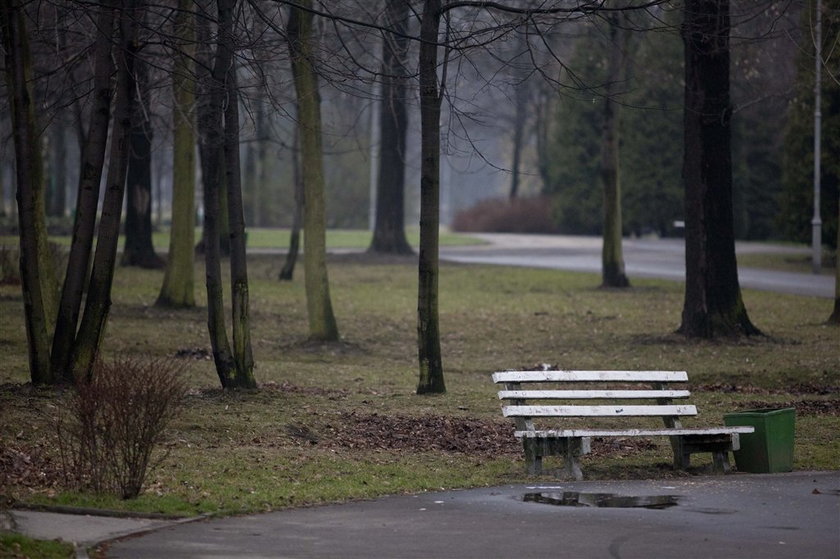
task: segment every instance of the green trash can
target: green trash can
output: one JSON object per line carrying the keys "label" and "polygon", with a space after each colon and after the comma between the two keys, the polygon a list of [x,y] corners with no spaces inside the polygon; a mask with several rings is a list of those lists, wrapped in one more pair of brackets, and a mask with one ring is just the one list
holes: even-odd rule
{"label": "green trash can", "polygon": [[737,469],[742,472],[761,473],[769,473],[790,472],[793,467],[794,435],[795,427],[795,408],[770,408],[762,409],[746,410],[723,415],[726,426],[751,426],[755,428],[755,433],[740,435],[740,450],[734,452]]}

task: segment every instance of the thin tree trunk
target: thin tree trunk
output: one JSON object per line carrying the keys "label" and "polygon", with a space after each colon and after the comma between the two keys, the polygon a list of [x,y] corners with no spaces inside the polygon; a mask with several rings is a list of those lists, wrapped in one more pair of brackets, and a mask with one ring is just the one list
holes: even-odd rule
{"label": "thin tree trunk", "polygon": [[604,197],[603,210],[602,287],[613,287],[622,288],[629,287],[630,283],[625,273],[622,242],[622,215],[619,158],[620,105],[615,100],[618,85],[624,81],[626,37],[628,33],[620,28],[623,23],[620,15],[616,14],[610,17],[610,39],[607,82],[604,103],[601,165],[600,174]]}
{"label": "thin tree trunk", "polygon": [[17,198],[20,235],[20,266],[31,379],[34,384],[54,384],[62,379],[50,366],[50,334],[53,330],[57,301],[56,277],[47,239],[45,198],[41,151],[35,119],[35,103],[31,80],[32,64],[22,5],[15,6],[12,0],[0,0],[0,26],[5,54],[6,86],[10,103],[16,159]]}
{"label": "thin tree trunk", "polygon": [[370,252],[397,254],[414,254],[406,238],[404,209],[406,139],[408,124],[408,118],[406,106],[406,85],[408,41],[405,37],[408,27],[409,3],[404,0],[389,0],[386,5],[385,26],[394,31],[394,35],[385,35],[383,51],[382,76],[382,96],[380,126],[381,148],[376,196],[376,218]]}
{"label": "thin tree trunk", "polygon": [[[67,207],[67,172],[68,168],[66,135],[67,129],[66,119],[63,114],[58,114],[51,125],[50,144],[52,155],[50,167],[50,193],[48,215],[62,218],[66,215]],[[63,23],[67,15],[67,9],[62,6],[57,6],[55,10],[55,24],[56,46],[58,52],[65,52],[67,44],[67,27]]]}
{"label": "thin tree trunk", "polygon": [[112,76],[114,69],[112,54],[112,43],[114,38],[115,0],[111,0],[99,8],[97,27],[98,33],[94,48],[94,70],[92,103],[87,134],[83,134],[80,107],[78,113],[79,120],[77,128],[80,142],[81,160],[73,234],[62,291],[52,348],[52,368],[67,381],[72,381],[71,354],[76,335],[85,284],[88,277],[96,222],[101,180],[105,160],[112,98],[114,87]]}
{"label": "thin tree trunk", "polygon": [[437,78],[437,48],[440,17],[440,0],[425,0],[422,18],[419,63],[421,118],[421,193],[418,303],[418,338],[419,372],[418,394],[446,392],[441,355],[438,307],[439,248],[440,130],[440,97]]}
{"label": "thin tree trunk", "polygon": [[50,179],[51,184],[49,206],[49,215],[62,218],[66,215],[67,198],[66,194],[67,186],[67,159],[66,128],[62,118],[58,116],[52,126],[50,145],[52,156]]}
{"label": "thin tree trunk", "polygon": [[[520,171],[526,123],[528,119],[528,109],[527,104],[528,98],[526,81],[527,75],[515,69],[517,76],[517,82],[514,86],[514,101],[513,146],[511,173],[511,181],[509,189],[509,200],[517,199],[520,187]],[[518,43],[520,51],[525,52],[529,47],[527,40],[527,35],[523,35]]]}
{"label": "thin tree trunk", "polygon": [[309,322],[310,339],[324,341],[338,341],[339,334],[331,303],[327,270],[325,232],[326,226],[320,107],[320,98],[314,64],[314,40],[312,28],[312,14],[306,10],[311,8],[311,0],[300,2],[301,8],[292,8],[286,33],[292,60],[292,69],[297,97],[298,112],[298,125],[300,130],[302,173],[305,194],[304,213],[304,252],[305,284]]}
{"label": "thin tree trunk", "polygon": [[[202,93],[207,98],[199,101],[199,123],[204,199],[204,246],[208,316],[208,330],[217,374],[224,389],[235,386],[236,366],[226,329],[224,314],[224,292],[221,268],[220,237],[222,186],[224,172],[223,155],[223,105],[226,92],[225,81],[232,54],[229,49],[222,48],[220,43],[217,47],[211,75],[205,77]],[[197,18],[198,44],[209,45],[209,36],[204,19]],[[219,4],[219,22],[221,26],[225,6]]]}
{"label": "thin tree trunk", "polygon": [[175,54],[175,67],[172,75],[174,104],[173,113],[173,168],[172,221],[168,259],[164,279],[156,305],[174,307],[195,307],[194,281],[195,210],[194,206],[195,186],[195,143],[194,120],[195,98],[192,57],[194,36],[193,17],[189,11],[193,2],[189,0],[179,0],[174,28],[179,35],[178,50]]}
{"label": "thin tree trunk", "polygon": [[686,283],[682,322],[678,332],[688,337],[711,338],[721,336],[757,335],[761,333],[750,321],[741,297],[735,256],[731,148],[731,128],[729,31],[729,0],[686,0],[684,9],[685,17],[682,31],[685,48],[685,82],[683,179],[685,183],[686,247]]}
{"label": "thin tree trunk", "polygon": [[224,115],[224,149],[230,233],[230,268],[232,311],[233,355],[236,366],[234,385],[241,388],[257,388],[253,373],[254,365],[250,333],[249,298],[244,211],[242,200],[241,172],[239,149],[239,112],[238,91],[234,53],[234,28],[233,11],[237,0],[219,0],[219,34],[220,38],[219,51],[224,51],[229,60],[226,69],[225,81],[227,102]]}
{"label": "thin tree trunk", "polygon": [[121,266],[135,266],[143,268],[158,269],[163,267],[163,262],[155,251],[152,240],[152,159],[151,148],[153,131],[150,117],[149,80],[147,63],[141,59],[135,61],[135,78],[140,97],[136,100],[129,139],[129,160],[126,190],[127,197],[125,227],[125,240],[121,262]]}
{"label": "thin tree trunk", "polygon": [[840,325],[840,204],[838,204],[838,214],[837,241],[835,247],[835,291],[834,308],[832,314],[828,320],[828,324]]}
{"label": "thin tree trunk", "polygon": [[129,155],[129,144],[135,98],[134,70],[137,53],[137,35],[141,6],[136,0],[123,1],[119,19],[120,39],[120,49],[117,54],[117,78],[114,117],[108,173],[93,263],[84,311],[73,350],[72,368],[75,379],[89,378],[100,348],[111,305],[111,290],[116,262],[117,250]]}
{"label": "thin tree trunk", "polygon": [[250,202],[249,207],[250,219],[249,223],[251,227],[260,227],[264,225],[262,208],[263,204],[262,195],[262,190],[264,175],[263,171],[265,150],[264,145],[266,137],[265,112],[264,100],[262,98],[262,89],[256,93],[254,101],[254,140],[246,145],[246,157],[244,173],[244,190],[249,193]]}
{"label": "thin tree trunk", "polygon": [[[196,80],[199,87],[196,106],[199,132],[198,148],[201,162],[202,176],[212,175],[216,172],[207,168],[208,164],[216,157],[211,153],[214,148],[210,147],[207,142],[208,135],[202,130],[202,123],[212,122],[214,117],[207,114],[211,112],[209,106],[212,102],[212,68],[214,64],[214,54],[211,48],[212,41],[209,23],[213,16],[211,8],[213,3],[208,0],[193,3],[199,7],[200,14],[196,17]],[[219,191],[218,203],[221,213],[215,218],[216,222],[217,241],[220,248],[220,255],[229,255],[229,228],[227,210],[227,199],[224,175],[224,171],[219,169],[219,179],[215,182],[215,186]],[[202,232],[202,237],[195,250],[199,253],[205,253],[205,247],[207,243],[207,231],[205,227]],[[221,112],[217,118],[222,119]],[[221,146],[221,135],[218,144]],[[201,184],[206,184],[204,178]]]}
{"label": "thin tree trunk", "polygon": [[542,91],[539,95],[539,101],[535,110],[535,139],[537,159],[537,168],[542,184],[542,192],[545,193],[547,187],[551,181],[551,157],[549,147],[551,143],[549,136],[550,132],[551,112],[552,104],[549,99],[549,95]]}
{"label": "thin tree trunk", "polygon": [[279,279],[283,281],[292,281],[299,251],[300,241],[300,233],[304,201],[304,193],[302,177],[300,166],[299,126],[294,129],[293,154],[292,162],[293,168],[293,176],[294,202],[293,219],[290,234],[290,239],[289,248],[282,268],[279,274]]}

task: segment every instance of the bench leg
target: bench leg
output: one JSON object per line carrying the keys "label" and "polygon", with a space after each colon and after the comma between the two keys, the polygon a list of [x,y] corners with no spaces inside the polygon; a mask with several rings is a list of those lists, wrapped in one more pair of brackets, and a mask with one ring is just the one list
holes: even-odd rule
{"label": "bench leg", "polygon": [[729,473],[731,470],[731,468],[728,457],[728,451],[716,451],[712,453],[713,461],[713,468],[716,473]]}
{"label": "bench leg", "polygon": [[674,470],[684,470],[689,468],[690,464],[690,451],[687,449],[683,439],[681,436],[672,436],[670,439],[674,458],[673,463]]}
{"label": "bench leg", "polygon": [[737,440],[733,441],[730,434],[715,434],[713,435],[692,435],[681,437],[671,437],[672,446],[674,450],[674,468],[679,469],[686,469],[690,464],[690,453],[703,453],[708,452],[712,454],[714,473],[727,473],[731,470],[729,461],[728,454],[737,444]]}
{"label": "bench leg", "polygon": [[582,438],[574,438],[566,441],[564,456],[564,465],[567,476],[579,481],[583,479],[582,471],[580,466],[579,457],[582,452]]}
{"label": "bench leg", "polygon": [[542,471],[542,456],[538,449],[538,445],[536,440],[531,438],[522,438],[526,464],[526,472],[530,475],[539,475]]}

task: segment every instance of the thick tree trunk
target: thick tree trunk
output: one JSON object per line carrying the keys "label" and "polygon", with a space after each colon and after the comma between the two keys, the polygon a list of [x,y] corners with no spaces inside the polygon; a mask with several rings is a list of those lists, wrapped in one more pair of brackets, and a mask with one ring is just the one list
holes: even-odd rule
{"label": "thick tree trunk", "polygon": [[425,0],[422,18],[419,64],[421,118],[421,194],[418,304],[418,337],[419,373],[418,394],[446,392],[441,354],[438,307],[439,248],[440,126],[440,97],[437,78],[437,48],[440,17],[440,0]]}
{"label": "thick tree trunk", "polygon": [[34,384],[54,384],[62,379],[50,366],[50,334],[53,330],[57,303],[56,277],[47,238],[45,196],[41,152],[35,117],[35,102],[31,78],[32,66],[27,33],[23,16],[23,7],[10,0],[0,0],[0,26],[5,54],[6,86],[11,108],[12,127],[15,147],[18,213],[20,234],[20,266],[31,379]]}
{"label": "thick tree trunk", "polygon": [[160,306],[177,307],[195,307],[194,281],[195,210],[194,206],[195,186],[195,143],[194,120],[195,98],[192,63],[194,34],[192,17],[190,13],[191,0],[179,0],[179,11],[176,15],[175,29],[179,36],[178,50],[175,54],[175,67],[172,75],[174,104],[173,115],[173,182],[172,221],[168,259],[163,283],[156,304]]}
{"label": "thick tree trunk", "polygon": [[84,289],[88,276],[96,222],[101,180],[106,152],[112,98],[114,87],[112,76],[114,69],[112,54],[116,0],[112,0],[100,6],[97,24],[98,32],[94,48],[94,71],[92,101],[89,119],[88,133],[84,134],[79,110],[78,134],[81,151],[81,165],[78,185],[74,229],[62,291],[52,348],[52,368],[67,381],[72,381],[71,354],[76,335]]}
{"label": "thick tree trunk", "polygon": [[75,379],[89,378],[100,348],[111,305],[111,290],[116,262],[117,250],[129,155],[130,134],[135,98],[134,70],[137,53],[137,33],[141,14],[138,0],[123,1],[119,19],[120,39],[120,49],[116,56],[117,66],[116,94],[109,166],[96,246],[85,306],[72,356],[72,368]]}
{"label": "thick tree trunk", "polygon": [[289,248],[283,266],[279,274],[279,280],[284,281],[292,281],[299,251],[300,241],[300,234],[304,200],[304,192],[300,161],[300,153],[299,128],[296,127],[294,132],[293,153],[292,163],[293,167],[293,173],[294,205],[292,227],[291,225]]}
{"label": "thick tree trunk", "polygon": [[[396,34],[384,36],[382,72],[382,96],[380,126],[381,147],[376,195],[376,216],[370,252],[397,254],[412,254],[413,250],[406,239],[404,209],[406,137],[408,121],[405,86],[408,43],[407,38]],[[389,0],[386,5],[385,26],[400,34],[406,34],[408,26],[409,3],[404,0]]]}
{"label": "thick tree trunk", "polygon": [[304,255],[305,281],[310,339],[323,341],[338,341],[339,334],[331,303],[327,270],[325,232],[326,226],[320,107],[320,99],[313,59],[314,53],[313,45],[312,14],[305,10],[311,7],[311,1],[300,2],[302,9],[293,8],[289,17],[287,35],[292,61],[292,70],[296,89],[301,147],[302,173],[305,194],[304,213]]}
{"label": "thick tree trunk", "polygon": [[220,38],[219,51],[227,51],[229,61],[225,78],[227,102],[224,115],[224,138],[223,149],[225,165],[230,233],[230,270],[232,313],[233,355],[236,366],[235,386],[243,388],[257,388],[253,373],[254,363],[250,336],[249,287],[247,269],[245,223],[242,197],[241,170],[239,150],[239,107],[237,78],[236,73],[233,11],[237,0],[219,0],[219,22]]}
{"label": "thick tree trunk", "polygon": [[683,180],[685,185],[686,249],[686,285],[682,322],[678,332],[686,336],[705,338],[761,334],[750,321],[741,297],[735,256],[731,148],[731,110],[729,80],[729,0],[687,0],[684,8],[685,18],[682,31],[685,47],[685,83]]}
{"label": "thick tree trunk", "polygon": [[603,210],[602,287],[629,287],[630,283],[625,273],[622,242],[622,218],[619,155],[620,106],[615,99],[618,87],[624,80],[625,56],[624,49],[626,45],[624,37],[627,33],[620,28],[622,22],[619,14],[610,18],[610,43],[607,82],[604,103],[601,162],[600,174],[604,197]]}
{"label": "thick tree trunk", "polygon": [[152,239],[152,160],[151,152],[152,134],[151,114],[148,69],[147,64],[141,58],[135,62],[135,78],[140,97],[136,100],[129,139],[129,158],[126,192],[127,198],[125,228],[125,239],[121,265],[155,269],[163,267],[163,262],[154,249]]}

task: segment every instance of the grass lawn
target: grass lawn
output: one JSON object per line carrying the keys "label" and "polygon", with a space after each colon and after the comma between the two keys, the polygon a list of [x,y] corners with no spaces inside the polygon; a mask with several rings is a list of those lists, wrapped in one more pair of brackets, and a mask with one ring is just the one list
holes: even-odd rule
{"label": "grass lawn", "polygon": [[[113,305],[104,348],[106,354],[176,356],[190,360],[190,393],[185,410],[169,430],[163,463],[148,476],[145,494],[133,501],[63,490],[51,417],[64,400],[60,390],[29,387],[20,287],[0,286],[0,461],[0,493],[22,501],[182,514],[248,512],[409,492],[525,481],[523,454],[512,436],[513,424],[502,418],[490,372],[545,363],[567,368],[687,369],[700,415],[694,425],[723,425],[723,413],[752,407],[797,406],[795,469],[840,469],[840,342],[840,330],[822,324],[831,312],[830,300],[747,291],[743,295],[751,317],[768,337],[738,341],[695,342],[672,334],[679,322],[684,288],[679,283],[636,279],[631,290],[600,290],[598,276],[547,270],[443,264],[440,281],[441,338],[448,393],[443,396],[416,396],[416,260],[346,255],[331,257],[329,269],[333,302],[343,341],[335,344],[308,343],[302,265],[291,284],[275,281],[281,262],[271,255],[250,258],[252,332],[259,392],[221,392],[209,355],[201,264],[196,268],[198,309],[177,311],[153,307],[164,273],[120,268],[115,279]],[[710,457],[696,456],[697,469],[689,473],[673,471],[667,440],[604,443],[582,461],[587,478],[659,478],[697,474],[709,465]],[[561,461],[547,461],[548,470],[562,467]]]}
{"label": "grass lawn", "polygon": [[18,534],[6,533],[0,533],[0,557],[12,559],[22,558],[59,559],[68,559],[75,556],[73,544],[59,541],[51,541],[35,540]]}
{"label": "grass lawn", "polygon": [[[287,251],[290,240],[290,233],[289,229],[267,228],[248,228],[247,247],[253,249],[276,249],[282,251]],[[371,244],[372,232],[365,230],[340,230],[332,229],[327,231],[327,248],[332,249],[341,249],[345,248],[360,249],[365,249]],[[482,240],[464,234],[441,232],[440,241],[441,246],[483,244]],[[167,229],[153,233],[153,244],[158,251],[167,251],[169,246],[169,233]],[[406,231],[407,241],[414,247],[419,246],[419,227],[409,227]],[[0,245],[16,247],[19,241],[16,235],[0,235]],[[52,241],[63,246],[70,246],[71,237],[67,235],[51,236]],[[196,239],[201,239],[201,227],[196,229]],[[303,241],[303,235],[301,231],[301,245]]]}

